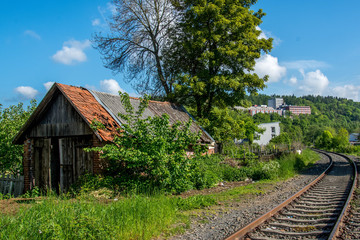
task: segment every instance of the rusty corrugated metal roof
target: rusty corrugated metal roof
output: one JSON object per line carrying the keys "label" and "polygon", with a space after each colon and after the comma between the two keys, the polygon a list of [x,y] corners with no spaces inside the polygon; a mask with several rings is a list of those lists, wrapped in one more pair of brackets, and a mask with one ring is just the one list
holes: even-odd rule
{"label": "rusty corrugated metal roof", "polygon": [[[170,124],[174,124],[178,121],[183,122],[187,122],[191,117],[185,110],[182,106],[174,104],[169,102],[149,101],[148,109],[146,108],[142,116],[144,118],[157,116],[161,116],[166,113],[169,117]],[[126,114],[126,109],[122,106],[120,96],[96,91],[91,91],[106,107],[111,112],[113,116],[117,117],[118,120],[123,123],[124,120],[119,117],[118,113]],[[193,122],[191,126],[191,132],[201,132],[201,141],[206,143],[210,143],[215,142],[208,133],[201,128],[197,124]],[[135,112],[137,111],[140,104],[140,99],[131,97],[130,100]]]}
{"label": "rusty corrugated metal roof", "polygon": [[60,91],[68,98],[70,102],[78,112],[89,125],[89,127],[94,119],[102,123],[105,127],[105,129],[98,129],[98,133],[102,140],[106,141],[110,141],[112,140],[117,128],[121,127],[105,109],[94,97],[87,89],[56,83]]}
{"label": "rusty corrugated metal roof", "polygon": [[[14,143],[21,144],[21,142],[25,136],[27,130],[31,127],[34,122],[38,121],[41,117],[44,111],[50,103],[57,91],[59,91],[68,99],[70,103],[88,125],[91,127],[91,124],[94,119],[102,123],[105,127],[105,129],[98,129],[95,133],[102,141],[111,141],[118,128],[121,128],[121,124],[123,121],[118,115],[118,113],[127,114],[121,103],[120,96],[94,91],[90,91],[84,88],[57,83],[55,83],[45,96],[44,98],[14,139]],[[185,122],[188,121],[192,117],[181,106],[166,102],[150,101],[148,106],[143,115],[144,118],[158,116],[160,116],[165,113],[169,115],[171,125],[177,121]],[[193,122],[190,131],[197,132],[201,131],[201,142],[206,143],[213,143],[215,142],[208,133],[195,123]],[[130,101],[136,112],[141,101],[137,98],[130,98]]]}

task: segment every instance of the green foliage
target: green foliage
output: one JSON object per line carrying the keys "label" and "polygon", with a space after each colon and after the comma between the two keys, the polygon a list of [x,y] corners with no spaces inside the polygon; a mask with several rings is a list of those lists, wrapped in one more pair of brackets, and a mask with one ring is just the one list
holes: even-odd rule
{"label": "green foliage", "polygon": [[0,200],[3,200],[13,198],[13,195],[9,194],[10,193],[4,194],[3,195],[0,191]]}
{"label": "green foliage", "polygon": [[280,165],[279,173],[279,177],[283,178],[287,178],[292,177],[297,173],[306,168],[310,166],[314,163],[318,161],[320,158],[318,154],[313,151],[309,149],[304,149],[301,154],[292,154],[283,156],[282,155],[278,161]]}
{"label": "green foliage", "polygon": [[244,168],[239,168],[236,166],[232,166],[226,163],[223,155],[215,154],[209,155],[199,156],[195,158],[196,162],[196,166],[193,177],[194,188],[200,189],[212,187],[216,184],[222,181],[244,181],[247,177],[247,173]]}
{"label": "green foliage", "polygon": [[235,181],[242,181],[246,179],[247,177],[247,172],[242,168],[231,167],[231,166],[226,165],[223,167],[222,176],[223,180],[226,181],[232,182]]}
{"label": "green foliage", "polygon": [[223,150],[223,154],[230,158],[235,159],[242,159],[240,158],[247,159],[252,159],[256,157],[255,154],[251,153],[249,150],[249,146],[244,144],[236,144],[232,141],[229,141],[224,144]]}
{"label": "green foliage", "polygon": [[77,180],[71,187],[70,191],[68,192],[71,192],[76,195],[77,194],[85,194],[90,192],[96,190],[103,188],[106,188],[115,190],[116,185],[112,184],[114,183],[114,179],[113,178],[109,176],[105,176],[90,174],[82,174]]}
{"label": "green foliage", "polygon": [[107,144],[103,147],[92,149],[100,152],[102,157],[108,161],[107,174],[112,177],[117,185],[128,190],[136,188],[157,188],[172,192],[182,192],[193,187],[192,177],[194,168],[194,157],[188,157],[186,152],[191,146],[195,156],[204,153],[205,147],[198,144],[200,133],[192,133],[190,129],[192,121],[185,123],[177,122],[170,125],[169,116],[165,114],[160,117],[157,116],[153,117],[143,118],[142,115],[148,104],[148,96],[141,100],[137,110],[131,105],[128,94],[120,94],[122,103],[126,110],[127,114],[119,114],[123,121],[121,128],[111,144]]}
{"label": "green foliage", "polygon": [[41,196],[42,194],[40,190],[36,185],[35,187],[34,187],[30,190],[26,192],[26,193],[21,196],[21,197],[26,198],[32,198]]}
{"label": "green foliage", "polygon": [[176,205],[179,210],[188,210],[197,209],[213,205],[217,203],[217,202],[213,197],[206,195],[194,195],[196,196],[191,196],[187,198],[182,198],[180,197],[176,198]]}
{"label": "green foliage", "polygon": [[172,68],[172,72],[178,76],[175,86],[175,96],[178,101],[194,107],[198,118],[208,117],[214,106],[222,108],[239,104],[243,99],[246,91],[253,93],[264,88],[267,77],[261,78],[256,74],[251,72],[254,68],[256,59],[260,58],[262,52],[268,53],[272,47],[272,39],[259,38],[261,31],[255,28],[261,24],[261,19],[265,14],[260,10],[256,13],[250,9],[256,1],[223,0],[219,1],[210,0],[206,1],[179,1],[179,8],[182,13],[179,23],[173,29],[172,42],[164,56],[165,65]]}
{"label": "green foliage", "polygon": [[[318,147],[329,149],[334,148],[343,151],[350,151],[352,148],[347,144],[348,140],[346,136],[348,134],[344,131],[351,132],[359,132],[360,126],[360,103],[347,99],[334,97],[310,96],[297,97],[293,96],[281,96],[284,100],[286,104],[303,106],[306,105],[311,107],[312,114],[287,117],[282,117],[277,114],[256,114],[254,117],[254,121],[258,123],[273,121],[281,121],[281,132],[288,134],[292,142],[296,141],[305,143],[307,145],[314,145]],[[246,100],[258,105],[267,104],[267,101],[272,97],[261,94],[257,95],[246,96]],[[330,141],[330,136],[323,136],[324,131],[329,131],[334,139]],[[274,97],[281,97],[279,96],[271,96]]]}
{"label": "green foliage", "polygon": [[332,133],[331,130],[324,130],[321,136],[318,137],[315,142],[315,147],[320,148],[328,150],[333,150],[343,152],[347,152],[350,148],[350,144],[348,139],[349,135],[346,129],[342,128],[336,133]]}
{"label": "green foliage", "polygon": [[292,177],[299,172],[319,160],[319,156],[314,152],[306,148],[301,154],[290,154],[282,156],[278,159],[267,162],[263,162],[255,161],[249,166],[244,169],[247,173],[247,176],[255,180],[263,180],[270,179],[287,178]]}
{"label": "green foliage", "polygon": [[[2,215],[0,218],[0,239],[89,239],[152,239],[168,229],[176,220],[177,200],[162,196],[145,197],[133,196],[106,204],[99,202],[86,200],[86,201],[72,199],[68,200],[54,198],[50,198],[40,201],[28,208],[21,209],[15,216],[11,215]],[[204,206],[210,200],[201,200]],[[190,204],[183,203],[179,206],[189,206]],[[196,206],[201,208],[201,203]]]}
{"label": "green foliage", "polygon": [[340,128],[340,129],[336,135],[334,137],[332,141],[332,144],[333,148],[343,148],[349,145],[349,134],[347,130],[343,128]]}
{"label": "green foliage", "polygon": [[254,131],[260,131],[257,126],[249,115],[240,111],[234,110],[227,108],[222,109],[215,107],[211,112],[208,118],[200,119],[199,122],[214,139],[219,143],[225,143],[231,141],[235,139],[242,139],[246,138],[252,142],[254,138]]}
{"label": "green foliage", "polygon": [[23,145],[14,145],[12,142],[13,139],[19,131],[36,107],[36,101],[32,100],[29,106],[25,110],[23,107],[23,103],[19,103],[18,105],[12,105],[7,108],[2,108],[0,103],[0,172],[10,172],[15,173],[22,170]]}
{"label": "green foliage", "polygon": [[287,132],[282,132],[284,133],[281,133],[277,136],[275,137],[270,140],[270,143],[279,144],[287,144],[287,145],[291,144],[292,140]]}
{"label": "green foliage", "polygon": [[332,144],[333,136],[331,132],[327,130],[323,131],[322,135],[318,137],[315,143],[315,147],[320,148],[327,149],[331,149],[333,145]]}

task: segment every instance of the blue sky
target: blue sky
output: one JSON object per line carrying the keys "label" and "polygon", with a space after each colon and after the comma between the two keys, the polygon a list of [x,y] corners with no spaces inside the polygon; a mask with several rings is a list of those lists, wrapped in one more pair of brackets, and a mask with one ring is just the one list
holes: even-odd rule
{"label": "blue sky", "polygon": [[[51,83],[56,82],[79,86],[83,86],[102,91],[115,92],[121,89],[135,95],[135,91],[124,80],[121,74],[116,75],[104,67],[99,52],[92,48],[90,40],[95,32],[106,31],[105,18],[111,14],[111,4],[105,0],[47,1],[43,0],[31,1],[19,0],[21,1],[3,0],[0,12],[0,77],[2,85],[0,89],[0,103],[6,106],[22,101],[26,103],[32,98],[41,100]],[[253,9],[262,8],[266,14],[260,27],[263,32],[263,37],[274,37],[274,48],[270,53],[259,58],[255,71],[260,75],[267,74],[271,77],[268,86],[262,93],[286,95],[293,94],[298,96],[307,94],[322,95],[330,95],[350,98],[359,102],[360,82],[360,72],[359,59],[360,53],[358,9],[360,9],[360,1],[350,0],[343,4],[330,0],[260,0]]]}

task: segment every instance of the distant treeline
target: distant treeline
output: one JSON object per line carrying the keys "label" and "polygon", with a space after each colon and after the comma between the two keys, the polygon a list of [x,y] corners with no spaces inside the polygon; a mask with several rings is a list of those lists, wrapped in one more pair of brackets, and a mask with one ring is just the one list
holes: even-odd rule
{"label": "distant treeline", "polygon": [[344,129],[349,133],[356,132],[360,132],[360,103],[349,99],[327,96],[329,97],[317,96],[307,96],[297,97],[293,95],[291,96],[271,96],[260,94],[257,96],[247,96],[246,100],[253,105],[266,105],[269,99],[275,97],[282,97],[287,105],[311,106],[312,115],[304,115],[296,116],[294,115],[290,118],[284,118],[276,114],[256,114],[254,117],[254,121],[258,123],[277,121],[281,121],[282,131],[282,135],[279,140],[280,141],[288,140],[292,142],[297,141],[310,145],[319,145],[324,132],[330,132],[335,139],[339,134],[344,135]]}

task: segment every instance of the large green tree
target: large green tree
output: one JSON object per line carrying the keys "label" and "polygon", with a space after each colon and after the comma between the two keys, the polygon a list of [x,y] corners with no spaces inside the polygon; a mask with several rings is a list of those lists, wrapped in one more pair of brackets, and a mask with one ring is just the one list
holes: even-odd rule
{"label": "large green tree", "polygon": [[19,145],[15,145],[11,142],[15,136],[34,110],[36,106],[36,101],[32,101],[30,105],[24,110],[23,103],[19,103],[18,105],[12,105],[6,108],[2,108],[0,103],[0,172],[10,172],[15,173],[19,170],[21,170],[23,153],[23,146]]}
{"label": "large green tree", "polygon": [[258,27],[264,14],[261,9],[255,13],[249,8],[258,1],[254,0],[200,0],[190,1],[178,1],[178,7],[183,13],[181,19],[173,29],[172,40],[164,59],[164,66],[178,76],[175,95],[180,102],[193,105],[196,109],[197,118],[208,117],[214,106],[223,107],[236,105],[243,99],[246,92],[254,93],[264,88],[267,77],[261,78],[253,72],[256,61],[263,53],[268,53],[272,47],[272,39],[259,38],[261,32]]}

